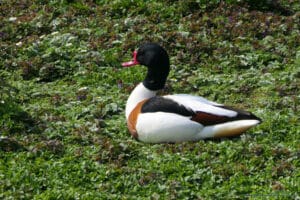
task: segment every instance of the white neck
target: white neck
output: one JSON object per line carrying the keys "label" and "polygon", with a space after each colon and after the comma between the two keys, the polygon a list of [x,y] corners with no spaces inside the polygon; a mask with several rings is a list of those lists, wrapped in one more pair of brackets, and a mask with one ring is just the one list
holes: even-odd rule
{"label": "white neck", "polygon": [[140,83],[140,84],[136,86],[136,87],[132,92],[129,97],[127,101],[126,108],[126,118],[127,120],[129,116],[132,111],[136,106],[138,103],[146,99],[156,96],[157,91],[153,91],[146,88],[143,84],[144,83]]}

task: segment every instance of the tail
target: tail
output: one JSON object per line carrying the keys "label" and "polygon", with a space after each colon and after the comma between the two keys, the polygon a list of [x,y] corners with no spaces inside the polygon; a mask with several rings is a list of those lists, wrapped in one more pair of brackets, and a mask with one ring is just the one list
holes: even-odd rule
{"label": "tail", "polygon": [[261,122],[257,120],[237,120],[239,121],[234,121],[228,122],[221,124],[213,125],[204,127],[199,134],[201,134],[199,136],[204,139],[207,138],[218,138],[231,137],[235,137],[240,135],[252,127],[253,127],[259,124]]}
{"label": "tail", "polygon": [[237,112],[237,115],[233,117],[223,118],[223,120],[221,123],[213,124],[208,124],[210,125],[204,127],[201,132],[200,134],[202,138],[212,138],[233,137],[238,136],[240,135],[249,129],[261,123],[262,121],[260,118],[249,112],[242,110],[237,109],[221,105],[223,106],[217,106],[219,107]]}

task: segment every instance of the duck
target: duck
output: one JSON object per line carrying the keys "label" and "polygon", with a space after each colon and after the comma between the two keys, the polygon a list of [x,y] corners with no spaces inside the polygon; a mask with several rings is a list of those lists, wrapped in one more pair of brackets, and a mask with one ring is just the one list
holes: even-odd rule
{"label": "duck", "polygon": [[193,141],[197,141],[205,139],[224,138],[238,137],[249,129],[261,123],[261,119],[250,112],[231,107],[211,101],[203,97],[186,94],[172,94],[160,96],[156,94],[164,88],[170,71],[170,60],[167,52],[160,44],[150,42],[142,44],[137,50],[134,50],[132,60],[122,63],[122,67],[130,67],[138,65],[147,67],[147,73],[143,81],[136,86],[130,94],[126,104],[125,112],[128,129],[132,136],[139,141],[147,143],[173,143]]}

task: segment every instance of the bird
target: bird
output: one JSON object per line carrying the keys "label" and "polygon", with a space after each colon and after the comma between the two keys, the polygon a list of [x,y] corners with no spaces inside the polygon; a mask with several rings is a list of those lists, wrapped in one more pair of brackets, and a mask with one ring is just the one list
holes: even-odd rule
{"label": "bird", "polygon": [[161,45],[152,42],[148,42],[139,46],[139,49],[133,51],[133,57],[130,61],[121,63],[123,67],[130,67],[138,65],[147,67],[147,73],[143,81],[136,86],[130,94],[126,104],[125,112],[128,129],[132,136],[139,141],[146,143],[173,143],[194,141],[194,142],[205,139],[224,138],[238,137],[250,128],[260,124],[262,120],[250,112],[231,107],[211,101],[203,97],[186,94],[172,94],[161,96],[157,95],[157,92],[163,89],[166,83],[170,70],[170,61],[168,53]]}

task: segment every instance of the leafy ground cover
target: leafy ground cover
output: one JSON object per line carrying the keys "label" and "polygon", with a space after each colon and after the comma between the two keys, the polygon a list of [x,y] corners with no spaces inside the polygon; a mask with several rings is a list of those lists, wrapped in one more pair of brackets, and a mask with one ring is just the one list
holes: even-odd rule
{"label": "leafy ground cover", "polygon": [[[98,0],[94,1],[58,0],[47,1],[33,0],[2,0],[0,4],[0,178],[0,199],[7,199],[221,199],[225,198],[248,199],[297,199],[300,195],[300,148],[299,97],[300,83],[300,3],[296,0],[272,1],[218,1],[190,1]],[[122,69],[120,63],[130,57],[132,50],[145,41],[160,42],[171,55],[172,70],[164,93],[189,93],[203,96],[212,100],[252,111],[264,120],[262,124],[238,138],[173,144],[144,144],[136,141],[130,137],[125,124],[124,109],[127,98],[134,86],[143,79],[145,68]]]}

